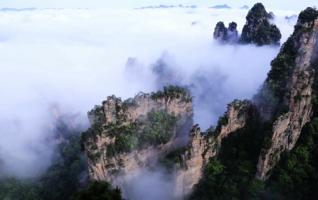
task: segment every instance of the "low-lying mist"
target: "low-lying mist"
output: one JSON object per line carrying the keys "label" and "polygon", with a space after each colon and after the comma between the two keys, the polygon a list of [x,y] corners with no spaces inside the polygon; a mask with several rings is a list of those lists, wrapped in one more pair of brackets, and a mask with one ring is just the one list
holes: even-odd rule
{"label": "low-lying mist", "polygon": [[[200,8],[176,8],[167,10],[142,10],[72,9],[49,9],[15,12],[0,12],[0,89],[1,93],[0,104],[0,176],[14,176],[27,178],[39,175],[49,166],[54,146],[52,126],[56,117],[54,108],[58,107],[61,113],[72,114],[84,131],[88,126],[87,111],[110,95],[114,94],[124,99],[136,95],[139,91],[148,92],[160,89],[165,84],[176,84],[187,86],[191,91],[194,98],[194,121],[204,129],[216,123],[217,119],[226,110],[226,104],[237,98],[242,99],[252,97],[263,82],[270,67],[270,62],[279,51],[279,47],[258,47],[251,45],[221,45],[211,39],[216,22],[222,20],[226,23],[236,20],[240,31],[245,22],[246,10],[219,10]],[[288,22],[283,18],[294,13],[278,12],[276,16],[277,25],[282,31],[284,40],[291,32],[295,21]],[[155,179],[160,181],[160,174],[155,174]],[[151,184],[147,178],[143,184]]]}

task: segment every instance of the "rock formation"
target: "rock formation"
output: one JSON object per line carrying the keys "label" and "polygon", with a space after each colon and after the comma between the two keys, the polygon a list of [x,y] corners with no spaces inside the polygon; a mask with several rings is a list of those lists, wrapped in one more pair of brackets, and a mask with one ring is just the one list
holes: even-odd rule
{"label": "rock formation", "polygon": [[216,25],[216,26],[214,30],[213,36],[215,40],[221,41],[225,41],[226,39],[227,33],[227,29],[224,24],[223,22],[218,22]]}
{"label": "rock formation", "polygon": [[230,24],[229,22],[229,26],[227,32],[227,41],[230,43],[234,43],[238,42],[239,39],[239,35],[237,29],[237,23],[233,22],[231,22]]}
{"label": "rock formation", "polygon": [[[160,92],[149,94],[138,94],[135,98],[124,101],[114,96],[109,97],[103,102],[102,106],[97,106],[88,114],[92,126],[87,132],[83,134],[83,145],[88,158],[90,178],[96,180],[104,180],[112,182],[117,181],[119,176],[126,175],[145,167],[150,167],[156,164],[160,159],[164,159],[180,147],[186,146],[185,151],[177,155],[180,159],[175,163],[176,189],[176,195],[182,196],[190,193],[194,185],[200,180],[202,171],[209,159],[217,155],[219,148],[221,148],[222,140],[235,131],[245,126],[246,120],[251,116],[252,104],[248,101],[242,101],[236,100],[229,105],[226,113],[220,120],[216,129],[205,133],[201,131],[198,125],[192,127],[192,105],[190,95],[184,90],[177,87],[165,88],[164,92]],[[153,141],[146,137],[153,132],[161,132],[150,128],[148,122],[150,125],[157,124],[163,127],[163,131],[170,134],[165,140],[156,138]],[[162,121],[155,121],[155,119],[151,119],[151,113],[156,113],[161,111],[167,114]],[[170,125],[171,127],[166,126],[166,121],[169,116],[176,117],[176,123]],[[183,142],[189,141],[187,147]]]}
{"label": "rock formation", "polygon": [[279,45],[280,40],[281,36],[280,30],[275,25],[270,22],[274,17],[274,13],[270,12],[269,14],[261,3],[256,3],[251,9],[248,13],[246,18],[247,22],[243,28],[240,38],[237,29],[237,25],[235,22],[231,22],[228,28],[226,28],[223,22],[218,22],[215,27],[213,36],[215,40],[226,43],[236,43],[240,42],[242,44],[255,44],[259,46],[266,45]]}
{"label": "rock formation", "polygon": [[[309,8],[300,14],[295,31],[282,48],[281,52],[271,65],[273,65],[268,78],[265,83],[265,87],[270,89],[273,93],[276,105],[275,105],[270,114],[277,116],[273,124],[272,133],[268,142],[261,153],[258,164],[256,178],[263,180],[268,178],[271,170],[279,160],[281,154],[285,151],[290,151],[295,145],[300,135],[302,129],[305,124],[311,120],[312,111],[313,89],[314,76],[317,58],[318,36],[318,11],[315,18],[308,18],[313,9]],[[269,109],[271,105],[264,106],[272,102],[262,102],[263,110]],[[283,76],[282,69],[286,70]],[[275,89],[279,86],[279,90]],[[284,108],[283,110],[279,108]]]}
{"label": "rock formation", "polygon": [[171,86],[160,92],[149,94],[140,93],[135,98],[124,101],[114,96],[109,97],[103,102],[102,106],[97,106],[88,114],[90,119],[91,127],[87,132],[83,134],[83,144],[89,163],[89,173],[91,178],[95,180],[102,180],[113,181],[119,174],[123,175],[139,168],[147,166],[157,158],[174,148],[175,145],[182,145],[186,140],[186,136],[182,134],[184,130],[189,130],[192,125],[192,115],[193,115],[191,98],[185,89]]}
{"label": "rock formation", "polygon": [[275,25],[270,23],[270,21],[273,17],[273,14],[267,13],[267,12],[264,7],[261,3],[256,3],[249,12],[246,18],[247,22],[243,28],[240,40],[243,44],[247,44],[249,43],[259,45],[259,46],[264,45],[278,45],[281,38],[281,34],[279,30]]}
{"label": "rock formation", "polygon": [[223,22],[218,22],[214,30],[214,34],[213,35],[215,40],[222,42],[229,43],[235,43],[237,42],[239,37],[238,38],[237,24],[234,22],[232,22],[230,23],[228,28],[226,28]]}

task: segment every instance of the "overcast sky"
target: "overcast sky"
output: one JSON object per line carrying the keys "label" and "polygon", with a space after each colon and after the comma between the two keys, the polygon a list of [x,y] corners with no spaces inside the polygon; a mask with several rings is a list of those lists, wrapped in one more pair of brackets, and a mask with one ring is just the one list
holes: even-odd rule
{"label": "overcast sky", "polygon": [[[248,5],[250,6],[256,2],[260,2],[260,0],[230,0],[226,1],[222,0],[114,0],[116,1],[108,0],[0,0],[0,8],[7,7],[12,7],[19,8],[26,7],[49,8],[97,8],[115,8],[113,7],[120,8],[135,7],[151,5],[166,4],[194,4],[200,6],[209,6],[217,4],[227,4],[233,7],[239,7],[243,5]],[[273,9],[277,9],[298,10],[302,9],[308,6],[318,6],[318,0],[290,0],[286,1],[268,0],[261,0],[268,8]]]}

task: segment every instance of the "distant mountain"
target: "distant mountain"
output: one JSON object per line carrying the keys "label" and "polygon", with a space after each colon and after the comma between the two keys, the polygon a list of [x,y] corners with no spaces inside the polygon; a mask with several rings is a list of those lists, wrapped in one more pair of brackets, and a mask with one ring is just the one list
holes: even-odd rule
{"label": "distant mountain", "polygon": [[175,5],[165,5],[161,4],[161,5],[150,6],[146,6],[137,8],[134,9],[162,9],[177,8],[191,8],[193,9],[198,7],[195,5],[181,5],[183,4]]}
{"label": "distant mountain", "polygon": [[298,17],[297,15],[292,15],[290,16],[285,16],[285,20],[289,21],[287,22],[296,21]]}
{"label": "distant mountain", "polygon": [[249,6],[245,5],[241,7],[240,8],[240,9],[247,10],[249,9]]}
{"label": "distant mountain", "polygon": [[216,5],[209,8],[220,9],[231,9],[231,7],[226,4],[222,4],[224,5]]}
{"label": "distant mountain", "polygon": [[37,9],[37,8],[32,7],[30,8],[0,8],[0,12],[14,12],[29,11],[33,11]]}

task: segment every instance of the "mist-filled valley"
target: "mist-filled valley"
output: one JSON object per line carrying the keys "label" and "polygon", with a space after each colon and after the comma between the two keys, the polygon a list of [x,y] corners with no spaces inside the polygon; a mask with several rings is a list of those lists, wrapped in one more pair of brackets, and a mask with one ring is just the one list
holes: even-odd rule
{"label": "mist-filled valley", "polygon": [[[306,118],[307,113],[301,109],[305,103],[300,103],[297,111],[291,108],[298,103],[285,103],[293,91],[282,100],[276,94],[284,94],[294,82],[289,83],[286,77],[293,76],[293,71],[284,73],[283,69],[275,66],[300,66],[302,60],[310,59],[304,66],[315,66],[318,46],[316,10],[302,14],[306,20],[297,17],[300,11],[311,5],[305,5],[297,10],[287,10],[265,7],[274,13],[272,17],[268,15],[264,23],[275,24],[280,30],[281,38],[279,43],[261,45],[251,42],[243,44],[243,37],[235,43],[220,42],[213,33],[218,22],[223,21],[226,26],[235,20],[239,36],[241,34],[251,9],[236,7],[228,9],[212,8],[208,6],[150,6],[130,8],[58,8],[0,9],[0,92],[0,198],[5,200],[36,199],[110,199],[152,200],[168,199],[227,199],[237,194],[237,199],[249,199],[242,190],[231,193],[229,188],[223,189],[230,179],[235,186],[238,177],[256,177],[264,182],[269,176],[266,170],[274,170],[269,188],[273,187],[280,170],[286,169],[280,163],[275,170],[259,161],[255,170],[259,151],[269,155],[276,154],[263,142],[274,138],[266,135],[275,125],[279,126],[279,114],[291,112],[290,121],[297,121],[294,115],[301,114]],[[298,58],[298,54],[284,49],[302,34],[301,27],[313,28],[313,36],[309,35],[307,45],[313,44],[312,54]],[[302,122],[299,129],[287,129],[293,133],[298,131],[296,142],[301,131],[311,132],[316,126],[310,119]],[[236,165],[246,167],[246,173],[228,167],[231,158],[234,164],[239,158],[248,160]],[[213,191],[223,191],[230,196],[204,196],[203,188],[209,188]],[[285,199],[281,195],[267,196],[268,190],[263,189],[263,194],[254,199]],[[297,92],[297,99],[316,92],[309,90]],[[315,103],[307,117],[315,118]],[[290,142],[287,149],[293,153],[294,142]],[[188,183],[188,172],[192,180],[197,180],[196,184]],[[306,133],[300,136],[300,141],[306,141]],[[268,118],[262,118],[265,111],[270,113]],[[254,181],[253,189],[262,187]],[[311,49],[294,43],[300,49]],[[270,105],[266,99],[270,97],[274,99]],[[191,167],[200,174],[191,174]],[[237,134],[237,138],[228,135],[233,132]],[[294,88],[302,88],[301,81]],[[313,81],[309,78],[304,87]],[[285,182],[291,184],[295,180],[291,179]],[[287,88],[278,91],[277,86]],[[279,154],[277,161],[281,158],[288,159]],[[292,63],[288,59],[295,59],[296,64]],[[234,151],[243,153],[234,156]],[[245,99],[255,101],[249,104]],[[214,150],[222,145],[222,150]],[[299,127],[293,123],[290,127]],[[100,197],[93,197],[98,193]]]}

